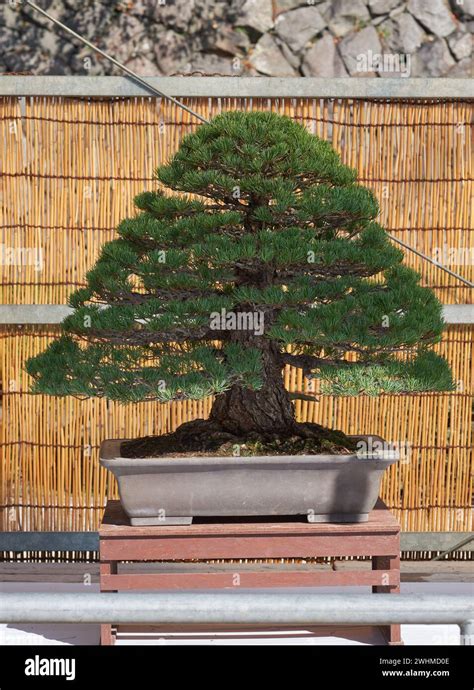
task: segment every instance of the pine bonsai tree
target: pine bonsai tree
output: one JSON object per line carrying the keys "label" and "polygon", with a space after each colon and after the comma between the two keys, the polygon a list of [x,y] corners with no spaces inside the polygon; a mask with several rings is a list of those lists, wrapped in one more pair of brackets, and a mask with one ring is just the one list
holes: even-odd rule
{"label": "pine bonsai tree", "polygon": [[224,443],[254,441],[261,448],[290,439],[308,452],[326,448],[351,449],[353,442],[340,432],[331,432],[316,424],[296,423],[292,401],[283,384],[282,371],[286,364],[301,368],[305,376],[321,378],[322,391],[345,395],[370,394],[453,389],[448,364],[428,348],[439,339],[443,328],[441,305],[430,290],[420,286],[418,274],[401,264],[403,256],[376,221],[379,206],[372,192],[356,183],[355,172],[342,164],[332,147],[289,118],[266,112],[226,112],[185,138],[171,161],[157,170],[157,179],[175,195],[160,190],[142,193],[134,200],[140,213],[119,223],[118,238],[105,244],[96,265],[87,273],[87,286],[70,295],[70,304],[75,311],[62,322],[63,335],[39,355],[28,360],[27,370],[34,379],[32,391],[56,395],[101,396],[126,403],[147,400],[167,402],[216,395],[209,419],[185,423],[173,434],[123,443],[122,454],[149,455],[175,451],[215,451]]}

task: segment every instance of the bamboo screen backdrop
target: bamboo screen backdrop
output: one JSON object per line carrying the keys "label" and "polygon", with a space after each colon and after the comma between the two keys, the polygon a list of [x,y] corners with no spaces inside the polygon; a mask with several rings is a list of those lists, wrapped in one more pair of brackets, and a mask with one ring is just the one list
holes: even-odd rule
{"label": "bamboo screen backdrop", "polygon": [[[65,303],[69,292],[84,284],[85,272],[94,264],[102,243],[113,238],[118,221],[133,213],[134,194],[154,188],[153,170],[176,150],[183,135],[200,125],[183,111],[158,99],[87,99],[31,98],[21,101],[6,98],[0,100],[2,199],[1,217],[3,256],[15,257],[16,266],[2,260],[1,303],[22,304]],[[185,102],[209,119],[223,109],[271,109],[291,116],[334,144],[345,163],[357,169],[360,181],[374,190],[381,202],[381,223],[393,234],[472,280],[472,230],[468,223],[470,191],[470,104],[465,102],[381,102],[357,100],[282,99],[278,100],[189,99]],[[28,392],[28,379],[22,368],[26,358],[43,349],[60,330],[45,326],[2,326],[0,344],[2,386],[0,530],[96,530],[107,498],[117,493],[113,479],[98,465],[98,450],[102,439],[168,432],[187,419],[208,414],[210,401],[162,405],[152,403],[123,406],[103,400],[34,396]],[[320,397],[318,403],[298,402],[298,417],[341,428],[347,432],[373,432],[400,444],[405,458],[389,470],[383,482],[383,497],[399,518],[405,531],[462,531],[471,530],[472,394],[472,328],[465,326],[449,326],[437,350],[448,358],[459,384],[455,393],[345,398]],[[445,273],[408,252],[405,262],[421,272],[424,284],[432,287],[445,305],[471,302],[471,290]],[[296,371],[285,372],[290,390],[304,390],[304,383]]]}

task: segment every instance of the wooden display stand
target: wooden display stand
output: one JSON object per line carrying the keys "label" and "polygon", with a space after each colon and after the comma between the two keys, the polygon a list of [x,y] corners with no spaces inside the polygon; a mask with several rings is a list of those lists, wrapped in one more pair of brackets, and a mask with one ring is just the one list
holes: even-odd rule
{"label": "wooden display stand", "polygon": [[[289,517],[277,521],[273,518],[198,518],[189,526],[130,526],[119,501],[109,499],[99,531],[100,541],[100,589],[104,592],[114,592],[126,590],[148,590],[234,588],[237,572],[240,588],[361,585],[371,586],[374,593],[398,593],[400,589],[400,525],[380,499],[365,524],[323,524],[309,523],[298,517]],[[303,569],[297,564],[284,568],[277,566],[263,568],[261,564],[241,566],[235,563],[228,572],[220,572],[206,563],[193,564],[192,572],[121,573],[119,563],[124,562],[223,559],[263,559],[329,557],[371,557],[373,570],[350,569],[325,571],[307,566]],[[402,645],[399,624],[381,627],[388,644]],[[113,625],[101,625],[101,645],[115,644],[117,628]]]}

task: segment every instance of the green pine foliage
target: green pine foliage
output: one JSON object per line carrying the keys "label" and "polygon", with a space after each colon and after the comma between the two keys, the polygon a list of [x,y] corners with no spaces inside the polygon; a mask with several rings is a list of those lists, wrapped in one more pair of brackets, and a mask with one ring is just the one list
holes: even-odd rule
{"label": "green pine foliage", "polygon": [[[345,395],[390,393],[453,389],[452,377],[445,361],[430,350],[443,331],[441,307],[431,290],[421,287],[418,274],[401,264],[403,256],[377,222],[378,203],[371,191],[357,184],[355,172],[342,164],[332,147],[289,118],[270,113],[227,112],[185,138],[175,156],[155,173],[159,182],[177,195],[161,189],[142,193],[135,199],[137,214],[120,222],[117,239],[105,244],[94,267],[87,273],[87,286],[70,295],[73,312],[62,324],[63,336],[26,364],[36,392],[59,395],[102,396],[121,401],[198,399],[227,390],[235,383],[257,390],[263,381],[261,339],[272,339],[288,363],[303,367],[306,376],[322,378],[323,391]],[[211,327],[211,314],[248,312],[263,315],[264,329],[259,335]]]}

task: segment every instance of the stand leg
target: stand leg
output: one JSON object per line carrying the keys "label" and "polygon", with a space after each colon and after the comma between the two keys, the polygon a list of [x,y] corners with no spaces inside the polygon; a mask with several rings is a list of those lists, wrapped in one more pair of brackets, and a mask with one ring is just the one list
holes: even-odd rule
{"label": "stand leg", "polygon": [[[389,573],[393,570],[400,571],[400,554],[393,556],[372,556],[372,569]],[[402,645],[401,632],[401,628],[399,624],[380,627],[387,641],[388,645]],[[399,578],[397,584],[374,586],[372,588],[372,593],[385,593],[396,594],[400,592]]]}
{"label": "stand leg", "polygon": [[115,643],[115,637],[116,639],[115,631],[112,630],[112,626],[108,624],[104,624],[100,626],[100,646],[113,646]]}
{"label": "stand leg", "polygon": [[[100,642],[101,646],[111,646],[115,644],[116,638],[116,631],[111,624],[102,624],[100,627]],[[100,592],[113,591],[117,591],[102,587],[102,581],[103,583],[102,577],[109,575],[117,574],[117,562],[105,561],[100,563]]]}

